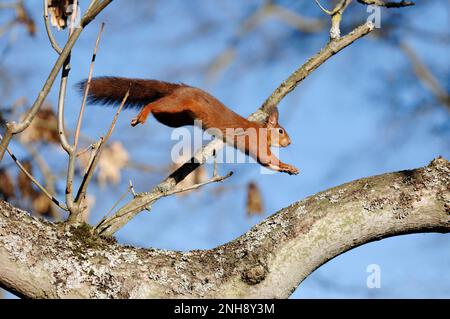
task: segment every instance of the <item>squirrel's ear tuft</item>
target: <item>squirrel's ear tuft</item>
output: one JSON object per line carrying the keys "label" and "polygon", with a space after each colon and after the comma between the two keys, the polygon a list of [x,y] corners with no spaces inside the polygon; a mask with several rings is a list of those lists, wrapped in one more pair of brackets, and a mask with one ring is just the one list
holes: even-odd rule
{"label": "squirrel's ear tuft", "polygon": [[279,117],[278,109],[277,107],[273,107],[268,111],[267,126],[268,127],[276,127],[278,123],[278,115]]}

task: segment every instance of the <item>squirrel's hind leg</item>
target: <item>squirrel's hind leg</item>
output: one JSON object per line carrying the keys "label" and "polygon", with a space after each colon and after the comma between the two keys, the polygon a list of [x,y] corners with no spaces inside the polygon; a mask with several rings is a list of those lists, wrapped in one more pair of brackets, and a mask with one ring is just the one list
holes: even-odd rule
{"label": "squirrel's hind leg", "polygon": [[144,124],[148,116],[151,112],[152,107],[152,103],[148,103],[150,104],[145,105],[138,115],[134,118],[133,118],[131,122],[131,126],[135,126],[138,124]]}
{"label": "squirrel's hind leg", "polygon": [[171,94],[150,103],[144,106],[138,115],[131,121],[131,125],[134,126],[145,123],[149,114],[153,112],[158,113],[176,113],[181,111],[183,106],[182,100],[178,99],[175,94]]}

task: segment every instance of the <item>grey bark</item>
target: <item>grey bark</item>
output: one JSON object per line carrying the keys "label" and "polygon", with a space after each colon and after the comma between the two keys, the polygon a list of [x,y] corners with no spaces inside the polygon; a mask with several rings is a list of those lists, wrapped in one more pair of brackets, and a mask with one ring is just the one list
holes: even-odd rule
{"label": "grey bark", "polygon": [[268,218],[240,237],[226,244],[210,250],[199,250],[180,252],[155,249],[141,249],[117,244],[111,240],[92,235],[90,228],[55,224],[39,219],[13,207],[5,202],[0,202],[0,286],[21,296],[35,298],[145,298],[202,297],[287,298],[301,282],[317,268],[339,254],[365,243],[396,235],[421,232],[439,232],[446,233],[450,231],[450,163],[442,158],[436,158],[426,167],[360,179],[328,190],[294,203]]}

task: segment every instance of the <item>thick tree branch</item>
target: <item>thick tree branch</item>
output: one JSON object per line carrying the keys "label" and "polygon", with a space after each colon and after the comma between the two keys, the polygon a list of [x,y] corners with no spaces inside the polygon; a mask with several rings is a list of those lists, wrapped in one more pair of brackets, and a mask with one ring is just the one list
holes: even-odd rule
{"label": "thick tree branch", "polygon": [[237,239],[214,249],[179,252],[154,249],[139,249],[120,245],[92,235],[88,228],[54,224],[32,217],[4,202],[0,202],[0,286],[24,297],[43,298],[91,297],[100,298],[241,297],[286,298],[314,270],[334,257],[348,250],[369,242],[396,235],[423,232],[450,232],[450,162],[439,157],[423,168],[380,175],[354,181],[325,191],[295,203],[273,215]]}

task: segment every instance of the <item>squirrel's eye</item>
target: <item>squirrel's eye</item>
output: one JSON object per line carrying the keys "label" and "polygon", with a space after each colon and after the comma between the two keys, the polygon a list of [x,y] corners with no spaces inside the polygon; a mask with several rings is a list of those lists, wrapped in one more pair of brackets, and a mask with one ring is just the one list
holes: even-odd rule
{"label": "squirrel's eye", "polygon": [[279,131],[279,134],[283,134],[284,132],[284,130],[280,128],[278,131]]}

